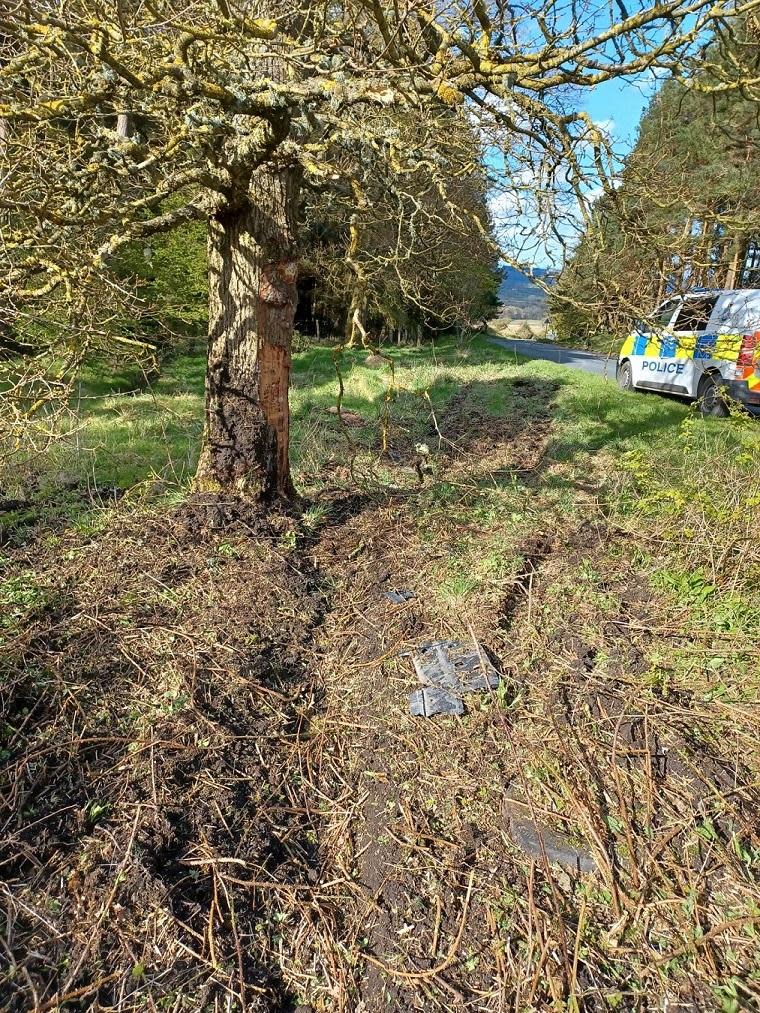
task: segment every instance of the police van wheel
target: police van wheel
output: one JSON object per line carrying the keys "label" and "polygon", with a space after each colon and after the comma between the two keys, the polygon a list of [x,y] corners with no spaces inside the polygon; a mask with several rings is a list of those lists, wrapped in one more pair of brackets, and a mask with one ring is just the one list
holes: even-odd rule
{"label": "police van wheel", "polygon": [[703,415],[717,417],[725,417],[729,415],[729,409],[722,395],[720,386],[713,374],[706,374],[700,382],[698,390],[698,402],[700,410]]}
{"label": "police van wheel", "polygon": [[620,388],[626,391],[634,391],[634,387],[632,373],[632,368],[629,361],[625,361],[618,367],[617,374],[617,381]]}

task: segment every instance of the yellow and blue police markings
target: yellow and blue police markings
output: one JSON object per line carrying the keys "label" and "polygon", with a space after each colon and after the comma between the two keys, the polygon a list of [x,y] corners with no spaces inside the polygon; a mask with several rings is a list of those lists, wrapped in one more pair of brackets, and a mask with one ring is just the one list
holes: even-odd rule
{"label": "yellow and blue police markings", "polygon": [[703,360],[712,359],[736,360],[741,344],[741,337],[737,335],[725,335],[698,333],[686,333],[677,335],[665,333],[660,335],[637,332],[628,336],[620,351],[620,357],[633,356],[641,356],[647,358],[678,358]]}
{"label": "yellow and blue police markings", "polygon": [[745,382],[749,390],[755,393],[760,392],[760,340],[758,340],[752,363],[741,370],[741,376],[736,370],[737,362],[742,346],[743,337],[739,334],[697,333],[674,334],[666,332],[659,334],[635,332],[627,337],[620,352],[620,360],[629,358],[634,368],[634,384],[682,387],[694,396],[704,371],[704,363],[711,361],[725,379],[734,379]]}
{"label": "yellow and blue police markings", "polygon": [[649,379],[656,381],[672,382],[676,377],[680,377],[686,368],[688,357],[683,354],[686,350],[673,334],[664,334],[659,341],[659,346],[654,357],[644,357],[642,364],[642,370],[649,375]]}
{"label": "yellow and blue police markings", "polygon": [[634,368],[634,383],[651,384],[667,386],[678,382],[686,370],[687,365],[694,352],[696,343],[694,335],[675,335],[671,333],[655,334],[637,332],[629,336],[621,349],[620,358],[630,357]]}
{"label": "yellow and blue police markings", "polygon": [[696,345],[693,356],[695,360],[708,360],[713,358],[717,344],[717,334],[700,334],[697,338]]}

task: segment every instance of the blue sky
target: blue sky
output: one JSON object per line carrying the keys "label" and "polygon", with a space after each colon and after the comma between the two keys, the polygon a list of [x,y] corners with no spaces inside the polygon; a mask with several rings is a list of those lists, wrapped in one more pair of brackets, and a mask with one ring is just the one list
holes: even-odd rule
{"label": "blue sky", "polygon": [[[531,196],[534,178],[529,163],[516,171],[503,163],[501,153],[495,151],[489,160],[498,178],[500,172],[504,172],[505,188],[501,189],[496,185],[491,203],[491,208],[497,232],[510,256],[536,267],[558,268],[578,237],[578,228],[581,222],[573,210],[571,197],[556,205],[557,215],[551,210],[552,198],[543,201],[543,210]],[[607,169],[614,174],[635,143],[641,117],[660,84],[657,74],[649,72],[630,79],[614,79],[592,88],[577,88],[565,95],[564,109],[582,109],[609,136],[616,163]],[[589,164],[586,191],[591,200],[595,198],[594,176],[594,166]],[[563,248],[557,241],[557,235],[561,235],[567,245]],[[556,230],[552,232],[548,225],[552,221]],[[563,201],[562,194],[558,190],[558,202]]]}
{"label": "blue sky", "polygon": [[624,154],[628,152],[635,141],[637,128],[642,114],[654,91],[655,81],[614,79],[587,91],[579,104],[596,122],[607,125],[617,152]]}

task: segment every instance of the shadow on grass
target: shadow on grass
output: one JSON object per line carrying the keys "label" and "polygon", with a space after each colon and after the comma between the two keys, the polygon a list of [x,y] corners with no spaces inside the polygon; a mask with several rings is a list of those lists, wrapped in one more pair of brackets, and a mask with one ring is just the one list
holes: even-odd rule
{"label": "shadow on grass", "polygon": [[[394,369],[386,362],[373,369],[366,365],[367,349],[336,350],[325,345],[294,353],[292,381],[292,461],[302,483],[314,489],[346,484],[350,478],[340,474],[353,452],[373,454],[385,445],[397,455],[391,463],[408,467],[414,464],[416,443],[427,443],[434,453],[441,450],[441,436],[449,452],[474,455],[492,441],[530,438],[531,426],[540,428],[543,443],[549,418],[552,424],[544,459],[566,461],[602,451],[622,452],[635,446],[666,455],[678,452],[679,425],[693,409],[681,401],[647,394],[625,394],[609,381],[539,360],[518,362],[480,335],[467,343],[447,338],[423,349],[393,347],[387,350]],[[30,463],[31,516],[87,528],[100,508],[143,484],[152,494],[170,489],[180,495],[193,475],[202,430],[205,354],[200,351],[167,359],[157,382],[137,393],[118,392],[127,373],[88,379],[90,394],[78,403],[83,427],[66,445],[52,449],[49,460]],[[344,406],[360,414],[366,422],[348,431],[328,409],[336,403],[339,385],[337,368],[345,381]],[[716,441],[729,452],[737,445],[727,422],[710,420],[705,423],[716,435]],[[13,528],[14,516],[0,516],[7,531]],[[28,509],[17,519],[22,527],[31,523]]]}
{"label": "shadow on grass", "polygon": [[[581,453],[594,453],[602,449],[613,450],[630,449],[636,445],[651,449],[658,447],[665,453],[678,450],[680,439],[680,426],[689,416],[696,417],[696,422],[704,427],[712,442],[730,452],[740,448],[741,442],[737,435],[738,431],[732,420],[703,418],[694,403],[667,392],[622,392],[613,379],[585,373],[569,366],[529,355],[519,355],[484,340],[480,345],[479,356],[494,363],[510,362],[517,369],[530,363],[530,375],[556,378],[566,389],[566,393],[558,402],[555,418],[558,431],[548,452],[558,460],[569,460]],[[614,355],[611,361],[614,373]]]}

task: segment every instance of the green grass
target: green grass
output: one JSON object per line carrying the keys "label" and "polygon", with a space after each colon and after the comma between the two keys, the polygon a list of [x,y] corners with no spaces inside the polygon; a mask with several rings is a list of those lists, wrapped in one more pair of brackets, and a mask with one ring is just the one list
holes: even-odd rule
{"label": "green grass", "polygon": [[[515,356],[478,337],[466,346],[445,338],[429,349],[388,349],[395,369],[365,367],[363,350],[344,351],[338,358],[330,348],[318,347],[294,354],[291,398],[294,470],[312,457],[313,449],[306,446],[316,416],[337,401],[339,368],[346,384],[343,405],[367,418],[367,433],[359,432],[359,441],[370,446],[370,432],[387,411],[391,421],[400,424],[419,413],[421,396],[429,394],[433,410],[440,410],[464,383],[474,407],[498,417],[508,417],[513,402],[508,381],[522,376],[559,384],[556,405],[557,432],[551,454],[560,459],[577,460],[602,448],[613,451],[657,444],[666,455],[677,447],[677,425],[691,412],[688,404],[655,396],[627,396],[606,380],[547,362],[516,360]],[[89,366],[82,375],[76,400],[76,422],[69,435],[43,457],[30,458],[17,470],[19,486],[32,476],[60,487],[62,477],[91,483],[96,487],[129,489],[152,478],[185,487],[195,466],[203,416],[204,357],[201,349],[196,355],[185,354],[166,361],[159,376],[148,377],[133,368],[110,370]],[[716,439],[731,447],[736,443],[725,424],[708,422]],[[13,478],[4,475],[11,495]],[[327,450],[336,448],[337,441],[329,439]]]}
{"label": "green grass", "polygon": [[[669,398],[621,392],[613,382],[549,362],[521,360],[479,336],[467,344],[446,338],[424,349],[389,348],[390,363],[374,369],[365,365],[366,351],[315,347],[294,353],[291,397],[293,469],[297,485],[311,498],[327,487],[403,488],[419,497],[418,529],[421,540],[444,539],[451,557],[433,576],[439,596],[453,605],[508,588],[521,562],[501,546],[518,542],[527,531],[555,526],[580,511],[579,492],[591,475],[624,524],[646,531],[652,524],[672,531],[676,546],[683,540],[678,527],[724,528],[742,500],[741,475],[751,474],[759,427],[753,422],[701,419],[690,405]],[[81,378],[70,431],[41,454],[11,457],[0,480],[5,496],[31,500],[29,505],[2,517],[4,528],[22,539],[28,525],[61,524],[87,536],[107,525],[116,489],[123,503],[181,499],[189,489],[197,458],[203,419],[204,357],[202,349],[195,354],[176,355],[165,362],[159,376],[148,377],[136,370],[88,367]],[[543,471],[528,490],[518,462],[508,457],[478,461],[479,445],[467,446],[469,419],[477,415],[503,422],[518,444],[528,449],[546,439]],[[723,473],[731,462],[735,505],[715,501],[712,519],[681,516],[702,506],[715,476]],[[327,409],[337,403],[340,371],[344,386],[343,407],[361,413],[366,425],[344,429]],[[413,466],[415,444],[428,443],[433,474],[421,491]],[[454,473],[444,453],[449,440],[461,445],[473,459],[466,474]],[[547,404],[551,404],[552,426],[547,439],[544,433]],[[397,454],[394,462],[378,454],[384,443]],[[433,419],[444,439],[440,446]]]}
{"label": "green grass", "polygon": [[[419,440],[429,442],[435,459],[437,444],[431,409],[444,439],[458,441],[468,411],[512,421],[517,411],[520,425],[529,428],[546,410],[547,401],[553,402],[553,426],[546,457],[564,464],[543,479],[560,497],[564,488],[572,500],[573,483],[585,474],[589,462],[602,453],[627,473],[665,475],[678,468],[684,457],[684,421],[692,419],[689,440],[690,469],[698,473],[730,458],[741,470],[741,455],[751,457],[757,436],[757,425],[701,419],[687,403],[654,395],[624,394],[607,380],[548,362],[521,360],[480,337],[462,345],[448,337],[422,350],[406,348],[387,350],[394,367],[366,367],[364,350],[348,350],[337,356],[331,348],[317,347],[294,353],[291,399],[293,468],[298,484],[308,492],[359,479],[390,483],[399,480],[377,456],[384,434],[391,447],[401,444],[408,450]],[[0,476],[6,497],[31,497],[53,509],[82,519],[81,489],[87,488],[96,508],[116,488],[134,499],[147,494],[181,496],[188,490],[197,458],[203,418],[204,355],[180,354],[165,362],[159,376],[147,377],[137,370],[88,367],[81,379],[70,431],[41,454],[15,455]],[[517,478],[507,470],[481,479],[497,493],[465,508],[498,515],[520,512],[525,505]],[[343,407],[361,413],[367,424],[344,430],[326,410],[337,403],[339,370],[344,382]],[[458,497],[457,488],[446,486],[448,476],[438,468],[433,497],[448,505]],[[467,409],[450,422],[446,406],[464,389]],[[671,503],[688,476],[683,472],[670,491],[658,487],[654,497]],[[353,476],[340,470],[353,458]],[[514,384],[530,380],[528,395]]]}

